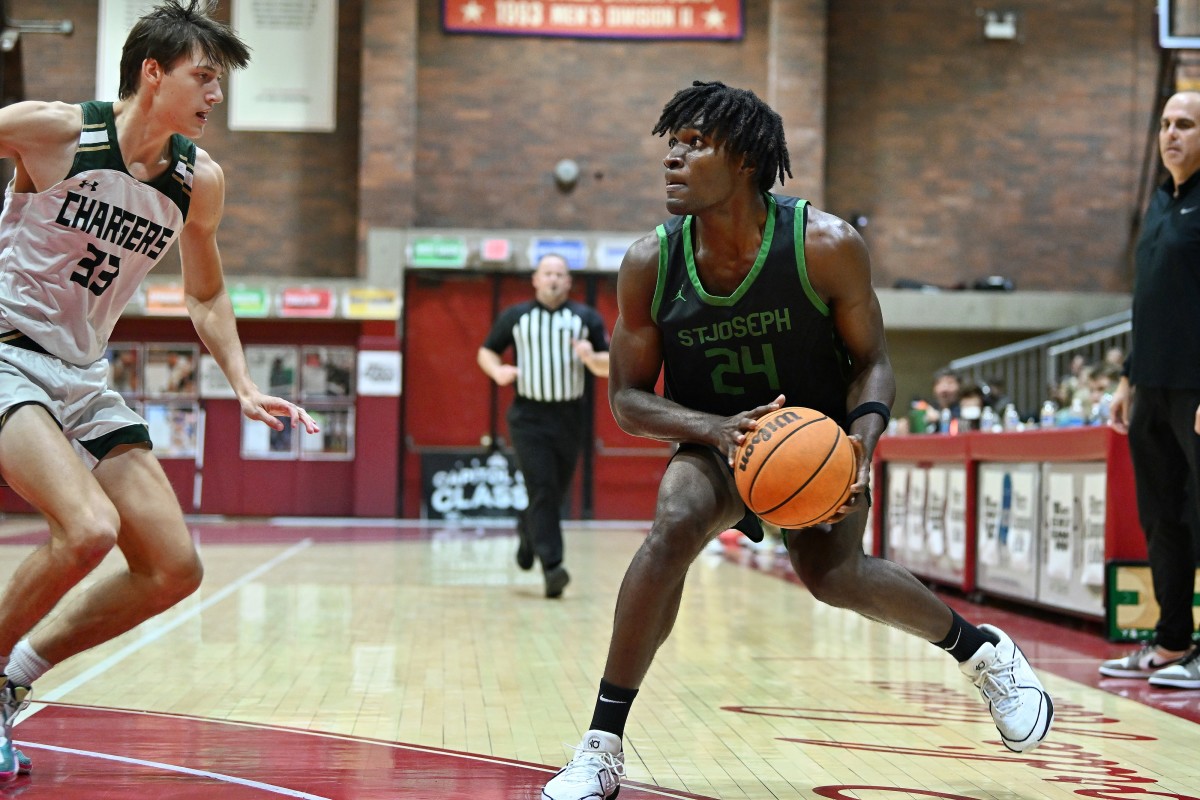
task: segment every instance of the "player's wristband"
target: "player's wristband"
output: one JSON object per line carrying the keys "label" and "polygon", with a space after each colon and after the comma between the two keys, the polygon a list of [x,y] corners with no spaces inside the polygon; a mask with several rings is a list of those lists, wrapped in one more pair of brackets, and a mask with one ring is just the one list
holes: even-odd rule
{"label": "player's wristband", "polygon": [[890,409],[886,404],[876,401],[869,401],[861,404],[854,409],[847,415],[846,424],[847,429],[857,420],[865,416],[872,414],[878,414],[884,419],[885,425],[890,421]]}

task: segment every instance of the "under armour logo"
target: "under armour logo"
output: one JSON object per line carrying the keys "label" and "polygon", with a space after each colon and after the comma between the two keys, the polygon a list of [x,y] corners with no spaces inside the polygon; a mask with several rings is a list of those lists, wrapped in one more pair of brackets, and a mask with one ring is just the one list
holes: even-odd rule
{"label": "under armour logo", "polygon": [[98,181],[89,181],[85,179],[80,181],[79,188],[88,188],[91,192],[95,192],[98,186]]}
{"label": "under armour logo", "polygon": [[675,301],[686,301],[686,297],[684,295],[684,288],[685,287],[681,286],[678,291],[676,296],[672,299]]}

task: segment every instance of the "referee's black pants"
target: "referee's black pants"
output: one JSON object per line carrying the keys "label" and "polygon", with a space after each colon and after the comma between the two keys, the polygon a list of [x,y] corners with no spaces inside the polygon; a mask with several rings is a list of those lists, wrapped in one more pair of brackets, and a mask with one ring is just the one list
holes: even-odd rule
{"label": "referee's black pants", "polygon": [[1135,479],[1139,518],[1146,537],[1155,596],[1161,610],[1154,642],[1168,650],[1185,650],[1191,647],[1193,627],[1192,603],[1197,555],[1194,551],[1192,527],[1200,518],[1200,437],[1194,429],[1197,406],[1200,401],[1200,390],[1138,386],[1135,393],[1129,429],[1129,443]]}
{"label": "referee's black pants", "polygon": [[561,510],[570,485],[580,449],[584,406],[582,400],[559,402],[540,402],[517,397],[508,411],[507,418],[519,468],[524,478],[530,504],[518,518],[544,570],[558,566],[563,560],[563,543],[561,523]]}

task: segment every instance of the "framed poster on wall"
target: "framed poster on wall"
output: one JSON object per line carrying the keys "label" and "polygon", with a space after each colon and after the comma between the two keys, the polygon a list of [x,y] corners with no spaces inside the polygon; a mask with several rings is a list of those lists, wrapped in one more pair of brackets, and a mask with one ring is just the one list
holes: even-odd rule
{"label": "framed poster on wall", "polygon": [[143,348],[133,343],[111,343],[104,355],[109,364],[108,387],[129,398],[141,394],[143,384],[142,373]]}
{"label": "framed poster on wall", "polygon": [[160,458],[194,458],[200,446],[200,411],[195,403],[184,403],[180,404],[151,402],[144,405],[141,415],[147,420],[154,453]]}
{"label": "framed poster on wall", "polygon": [[277,431],[262,422],[242,416],[241,457],[247,460],[296,460],[298,436],[304,429],[294,429],[287,417],[277,417],[283,424],[282,430]]}
{"label": "framed poster on wall", "polygon": [[350,460],[354,458],[354,408],[345,406],[308,406],[306,409],[320,429],[317,433],[300,435],[300,458],[307,460]]}
{"label": "framed poster on wall", "polygon": [[297,396],[298,349],[293,346],[256,346],[245,347],[248,370],[252,380],[265,393],[291,400]]}
{"label": "framed poster on wall", "polygon": [[305,402],[317,399],[332,399],[337,398],[348,399],[353,397],[356,354],[355,347],[343,347],[306,346],[302,350],[300,375],[301,379],[301,397]]}
{"label": "framed poster on wall", "polygon": [[144,385],[143,393],[147,396],[155,397],[168,396],[185,396],[194,397],[196,393],[196,377],[198,358],[198,346],[188,344],[168,344],[154,343],[146,346],[143,371]]}

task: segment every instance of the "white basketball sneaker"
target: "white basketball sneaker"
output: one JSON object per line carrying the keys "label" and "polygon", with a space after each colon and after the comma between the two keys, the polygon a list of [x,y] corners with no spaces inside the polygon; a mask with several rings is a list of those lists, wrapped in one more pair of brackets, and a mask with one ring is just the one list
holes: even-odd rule
{"label": "white basketball sneaker", "polygon": [[1050,729],[1053,716],[1053,703],[1021,651],[1005,633],[996,627],[984,624],[979,626],[980,630],[1000,637],[996,644],[987,642],[969,659],[959,665],[960,670],[971,679],[989,706],[989,710],[1005,746],[1015,752],[1023,752],[1033,749],[1044,740]]}
{"label": "white basketball sneaker", "polygon": [[611,733],[590,729],[584,736],[571,761],[552,778],[542,790],[542,797],[548,800],[614,800],[620,791],[620,780],[624,773],[624,758],[621,738]]}
{"label": "white basketball sneaker", "polygon": [[12,730],[16,715],[29,705],[30,688],[16,685],[5,677],[0,675],[0,780],[8,780],[19,774],[28,774],[31,770],[31,760],[13,745]]}

